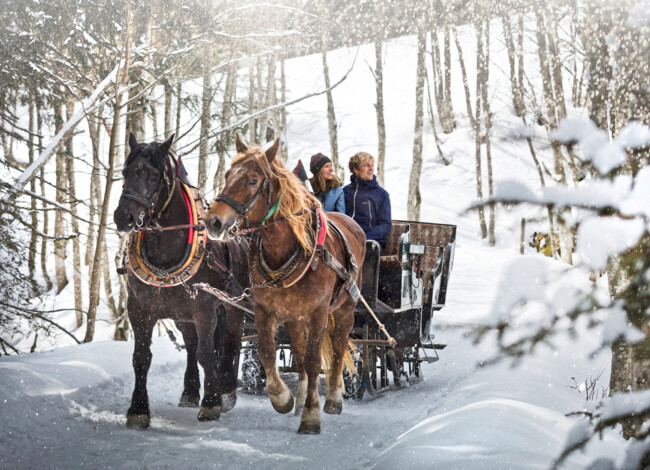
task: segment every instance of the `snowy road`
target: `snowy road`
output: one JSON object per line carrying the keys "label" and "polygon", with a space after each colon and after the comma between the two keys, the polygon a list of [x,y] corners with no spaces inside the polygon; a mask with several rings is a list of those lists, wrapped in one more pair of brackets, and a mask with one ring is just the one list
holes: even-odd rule
{"label": "snowy road", "polygon": [[[299,417],[276,414],[266,396],[239,395],[237,406],[216,422],[201,423],[196,420],[197,409],[177,408],[184,369],[184,354],[177,352],[166,338],[156,338],[153,347],[154,357],[149,376],[152,427],[145,431],[126,429],[125,419],[133,384],[131,365],[132,343],[102,342],[61,348],[46,352],[3,358],[0,362],[0,468],[247,468],[316,469],[391,468],[546,468],[559,451],[573,423],[564,413],[581,407],[581,397],[570,388],[572,376],[582,378],[607,366],[606,355],[588,364],[576,364],[570,360],[575,348],[589,348],[589,341],[577,340],[557,353],[546,351],[513,370],[505,365],[477,370],[474,366],[492,352],[486,344],[474,345],[456,325],[469,324],[490,312],[504,259],[516,255],[499,249],[484,250],[479,242],[463,236],[461,231],[448,299],[450,304],[441,312],[436,323],[437,342],[448,344],[437,363],[424,365],[425,380],[409,388],[390,392],[377,398],[364,397],[360,402],[345,400],[342,416],[323,415],[322,432],[319,436],[297,435]],[[587,463],[579,455],[576,463]]]}
{"label": "snowy road", "polygon": [[343,414],[339,416],[323,415],[322,435],[318,436],[297,435],[299,418],[292,415],[279,415],[271,407],[267,397],[240,394],[237,406],[216,422],[201,423],[196,420],[197,409],[178,408],[176,404],[180,395],[184,366],[183,355],[175,351],[164,337],[154,343],[154,360],[149,376],[149,390],[152,414],[152,427],[146,431],[126,429],[125,418],[133,383],[130,367],[131,343],[105,342],[66,348],[49,353],[5,359],[0,363],[2,378],[2,423],[0,427],[0,468],[245,468],[254,465],[260,468],[302,468],[315,464],[315,468],[355,468],[365,466],[400,435],[422,420],[461,379],[470,373],[471,367],[460,367],[449,359],[456,346],[446,349],[445,360],[424,368],[427,380],[408,389],[396,390],[375,399],[365,398],[360,402],[346,400]]}
{"label": "snowy road", "polygon": [[[196,420],[197,409],[178,408],[176,404],[181,392],[185,355],[176,351],[166,338],[156,338],[153,348],[154,357],[149,377],[149,392],[152,414],[152,426],[148,431],[129,430],[124,424],[133,384],[131,365],[132,343],[100,342],[57,349],[49,352],[6,358],[0,360],[0,450],[0,467],[5,468],[206,468],[247,468],[254,465],[260,468],[358,468],[370,465],[381,451],[396,441],[397,437],[430,415],[461,381],[472,373],[479,351],[457,328],[438,331],[437,342],[449,343],[439,362],[424,366],[425,380],[410,388],[392,391],[377,398],[367,396],[361,401],[345,400],[342,416],[323,415],[321,436],[298,436],[299,417],[280,415],[273,410],[267,397],[239,394],[237,406],[216,422],[201,423]],[[491,286],[477,284],[472,271],[463,266],[465,257],[462,252],[457,256],[449,299],[464,299],[457,304],[453,301],[449,308],[448,319],[459,313],[456,309],[485,310],[486,305],[471,305],[471,298],[456,291],[455,286],[472,286],[473,297],[482,299]]]}

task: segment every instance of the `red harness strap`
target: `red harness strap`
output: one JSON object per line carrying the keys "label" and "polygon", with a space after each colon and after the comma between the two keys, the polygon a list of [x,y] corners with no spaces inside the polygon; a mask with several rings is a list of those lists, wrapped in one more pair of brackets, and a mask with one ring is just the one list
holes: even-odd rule
{"label": "red harness strap", "polygon": [[322,246],[325,240],[327,233],[327,224],[324,213],[321,209],[317,209],[317,212],[320,219],[320,231],[317,238],[317,247]]}

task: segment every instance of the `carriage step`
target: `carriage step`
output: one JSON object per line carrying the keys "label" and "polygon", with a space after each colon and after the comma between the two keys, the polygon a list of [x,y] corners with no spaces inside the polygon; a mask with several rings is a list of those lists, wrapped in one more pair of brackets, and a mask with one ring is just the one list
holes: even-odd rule
{"label": "carriage step", "polygon": [[430,349],[441,350],[446,348],[447,344],[433,343],[428,344],[422,343],[421,346],[423,348]]}

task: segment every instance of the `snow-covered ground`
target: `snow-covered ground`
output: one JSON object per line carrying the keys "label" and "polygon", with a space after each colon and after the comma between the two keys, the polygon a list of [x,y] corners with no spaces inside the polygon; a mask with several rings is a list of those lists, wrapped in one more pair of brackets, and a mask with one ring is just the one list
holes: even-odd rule
{"label": "snow-covered ground", "polygon": [[[575,419],[564,415],[583,408],[585,395],[573,386],[600,375],[599,386],[609,383],[609,353],[597,353],[589,362],[583,358],[597,346],[582,330],[574,337],[562,337],[512,368],[508,362],[480,368],[480,362],[494,356],[496,349],[488,341],[474,345],[468,329],[489,317],[505,288],[500,281],[509,262],[519,258],[520,218],[537,218],[540,214],[522,209],[497,209],[497,247],[491,249],[478,236],[477,214],[464,212],[476,197],[473,138],[467,122],[462,91],[456,80],[454,102],[459,128],[446,137],[443,148],[453,163],[445,167],[438,160],[430,129],[425,125],[425,158],[421,180],[422,220],[458,224],[456,256],[445,307],[437,316],[433,326],[437,342],[448,344],[435,364],[424,364],[424,382],[377,397],[345,402],[342,416],[323,415],[322,433],[318,436],[297,435],[299,418],[274,412],[266,396],[239,395],[237,406],[216,422],[198,423],[197,410],[176,407],[182,387],[185,358],[166,338],[155,338],[148,384],[153,426],[145,432],[125,428],[125,416],[133,386],[131,358],[133,344],[102,340],[111,336],[109,324],[98,323],[98,340],[90,344],[65,346],[70,341],[62,336],[53,350],[0,359],[0,467],[5,468],[301,468],[514,469],[547,468],[563,448]],[[386,50],[385,82],[388,143],[385,186],[391,195],[394,219],[405,219],[413,129],[415,46],[412,37],[391,41]],[[373,47],[361,47],[351,77],[334,92],[343,165],[356,150],[376,151],[374,83],[365,62],[374,63]],[[535,187],[536,174],[525,144],[505,140],[508,130],[516,125],[507,110],[509,96],[504,74],[495,67],[492,102],[495,119],[493,153],[495,181],[513,179]],[[318,97],[289,108],[289,165],[329,148],[324,97]],[[323,87],[319,56],[291,60],[286,66],[292,97]],[[612,441],[617,438],[610,436],[571,458],[563,468],[583,468],[598,457],[620,458]],[[347,70],[357,50],[333,51],[329,60],[334,81]],[[495,40],[492,61],[503,64],[503,52]],[[471,57],[471,33],[460,31],[468,36],[466,57]],[[520,284],[533,283],[534,279],[519,279]],[[544,258],[555,269],[560,263]],[[57,300],[57,306],[66,301],[65,294]],[[543,158],[548,149],[537,148]],[[62,318],[69,327],[73,318]]]}

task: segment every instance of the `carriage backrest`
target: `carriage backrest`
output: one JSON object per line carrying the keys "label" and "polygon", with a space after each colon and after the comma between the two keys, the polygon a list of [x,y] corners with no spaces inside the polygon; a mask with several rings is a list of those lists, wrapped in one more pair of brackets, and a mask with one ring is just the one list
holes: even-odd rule
{"label": "carriage backrest", "polygon": [[[399,255],[400,242],[400,238],[402,234],[409,230],[410,222],[397,222],[393,221],[390,233],[387,237],[386,246],[382,251],[381,256],[382,260],[390,259],[389,257],[396,257]],[[397,259],[395,258],[395,262]]]}
{"label": "carriage backrest", "polygon": [[441,250],[433,248],[440,247],[444,249],[455,242],[456,227],[452,225],[448,225],[418,222],[410,222],[410,243],[427,245],[423,259],[421,261],[421,266],[424,271],[428,272],[435,267]]}

